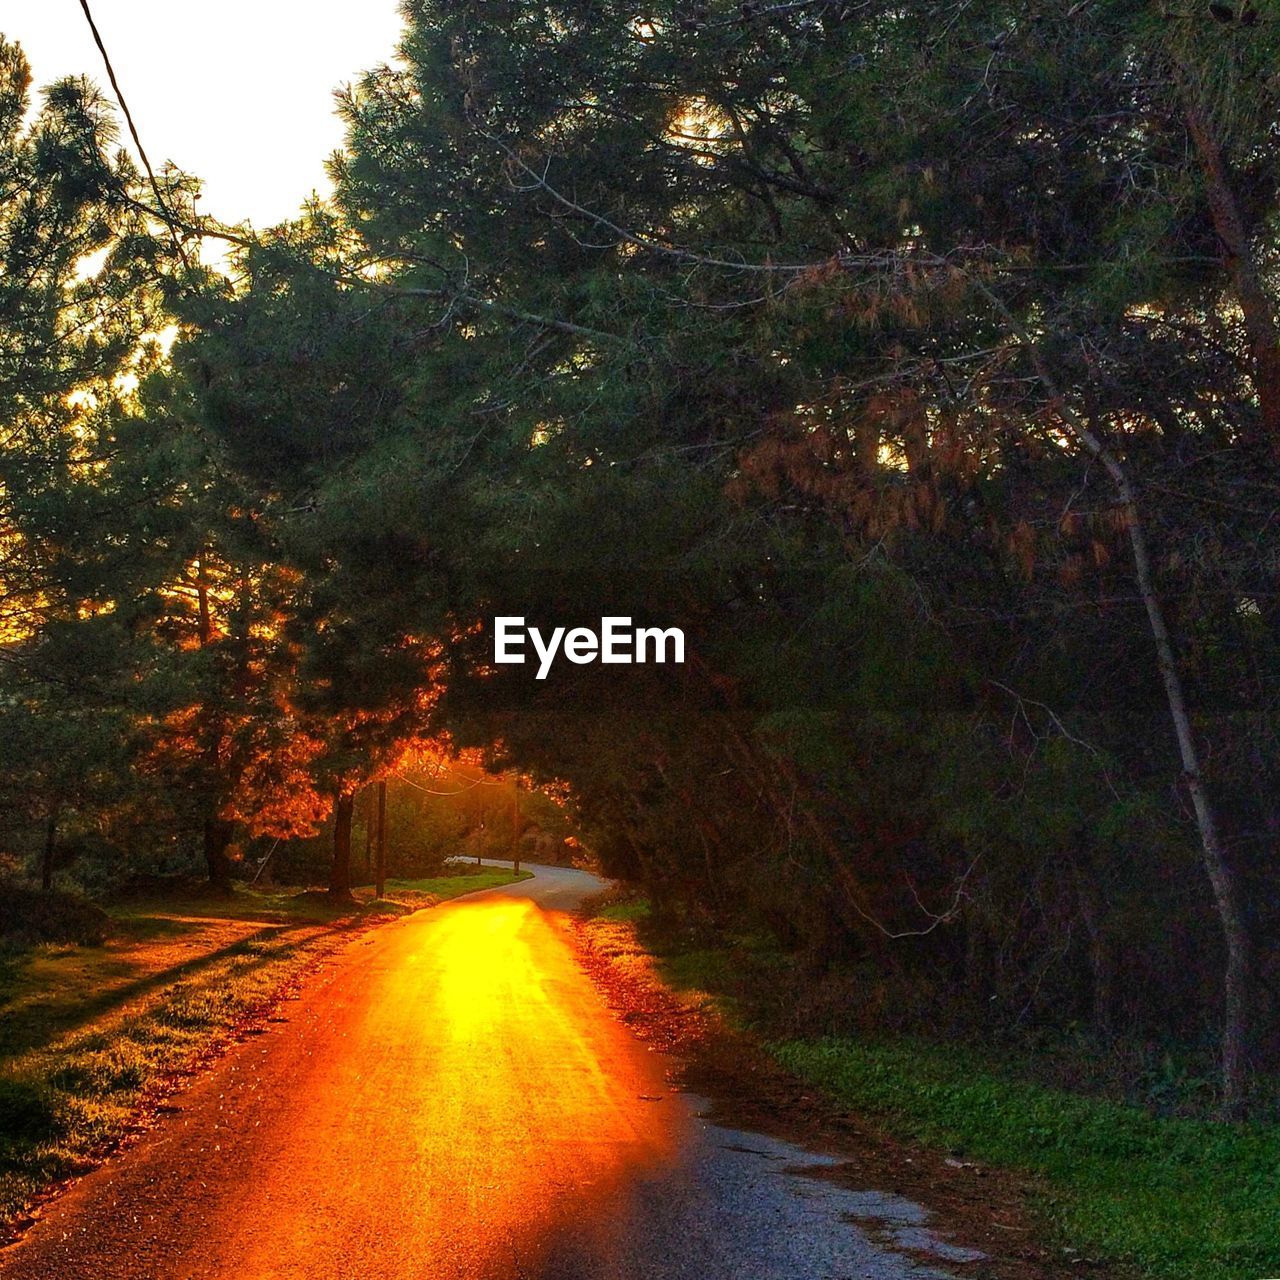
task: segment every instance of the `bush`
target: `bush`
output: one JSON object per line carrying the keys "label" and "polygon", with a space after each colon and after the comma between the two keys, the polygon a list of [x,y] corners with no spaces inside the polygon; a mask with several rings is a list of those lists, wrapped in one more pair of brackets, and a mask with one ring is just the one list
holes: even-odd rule
{"label": "bush", "polygon": [[50,1090],[30,1081],[11,1078],[0,1078],[0,1144],[23,1142],[39,1142],[56,1136],[58,1128],[57,1117]]}
{"label": "bush", "polygon": [[110,917],[98,906],[80,897],[59,891],[45,892],[8,883],[0,886],[0,940],[13,947],[26,947],[46,943],[70,943],[89,946],[102,945],[110,930]]}

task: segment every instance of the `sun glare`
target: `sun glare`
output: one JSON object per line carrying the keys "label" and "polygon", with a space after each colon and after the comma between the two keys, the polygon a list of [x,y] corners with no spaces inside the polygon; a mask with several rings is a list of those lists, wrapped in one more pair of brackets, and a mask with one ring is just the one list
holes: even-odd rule
{"label": "sun glare", "polygon": [[[157,168],[170,161],[202,182],[199,210],[231,223],[247,219],[263,227],[294,216],[312,191],[329,189],[323,162],[342,142],[342,129],[334,111],[333,92],[378,64],[392,61],[402,25],[396,0],[374,0],[356,7],[334,0],[271,0],[225,0],[216,10],[155,0],[94,0],[93,12],[148,153]],[[24,46],[37,88],[69,75],[86,75],[103,85],[107,77],[76,0],[45,0],[41,3],[0,3],[0,32]]]}

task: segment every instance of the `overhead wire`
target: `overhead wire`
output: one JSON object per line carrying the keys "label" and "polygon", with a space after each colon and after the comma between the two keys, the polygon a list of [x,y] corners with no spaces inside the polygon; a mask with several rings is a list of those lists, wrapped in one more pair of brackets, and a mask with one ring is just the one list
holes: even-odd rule
{"label": "overhead wire", "polygon": [[113,65],[91,11],[88,0],[78,0],[88,23],[94,41],[102,57],[109,81],[126,122],[131,136],[148,178],[151,189],[159,208],[158,216],[166,224],[178,255],[185,270],[190,271],[191,265],[177,231],[176,221],[164,197],[149,158],[143,145],[132,114],[122,91]]}
{"label": "overhead wire", "polygon": [[501,779],[492,780],[484,778],[469,780],[469,785],[450,791],[438,791],[419,784],[399,773],[393,773],[392,777],[419,791],[429,795],[445,797],[462,794],[480,785],[495,786],[505,785],[505,780]]}

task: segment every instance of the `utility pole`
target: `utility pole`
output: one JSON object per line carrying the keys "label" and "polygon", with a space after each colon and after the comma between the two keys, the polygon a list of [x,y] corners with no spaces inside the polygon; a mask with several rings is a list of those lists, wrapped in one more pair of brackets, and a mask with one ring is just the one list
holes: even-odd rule
{"label": "utility pole", "polygon": [[520,849],[519,842],[520,832],[519,813],[520,791],[520,779],[517,772],[514,776],[513,803],[513,868],[516,875],[520,874]]}
{"label": "utility pole", "polygon": [[385,891],[386,867],[386,793],[387,785],[385,780],[380,780],[378,784],[377,799],[376,879],[376,899],[382,899]]}

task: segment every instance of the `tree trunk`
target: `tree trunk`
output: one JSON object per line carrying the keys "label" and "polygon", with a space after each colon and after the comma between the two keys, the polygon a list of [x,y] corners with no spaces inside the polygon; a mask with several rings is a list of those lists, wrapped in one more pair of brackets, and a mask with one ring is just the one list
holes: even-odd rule
{"label": "tree trunk", "polygon": [[351,899],[351,880],[350,875],[352,820],[354,805],[354,795],[338,791],[335,796],[333,812],[334,816],[333,849],[329,886],[329,894],[334,898]]}
{"label": "tree trunk", "polygon": [[205,819],[203,832],[204,852],[209,880],[211,884],[222,890],[230,892],[232,865],[227,853],[233,833],[233,824],[227,820],[212,816]]}
{"label": "tree trunk", "polygon": [[41,883],[43,891],[48,892],[52,890],[54,854],[56,849],[57,829],[61,803],[55,799],[51,804],[47,819],[46,832],[41,864]]}
{"label": "tree trunk", "polygon": [[376,882],[375,891],[377,899],[382,899],[385,892],[386,868],[386,801],[387,787],[384,779],[377,783],[377,826],[376,849]]}
{"label": "tree trunk", "polygon": [[202,553],[196,562],[196,589],[198,612],[198,632],[199,644],[202,649],[208,647],[212,638],[212,620],[209,596],[205,553]]}
{"label": "tree trunk", "polygon": [[1201,859],[1211,890],[1225,945],[1221,1047],[1222,1116],[1227,1119],[1239,1117],[1245,1103],[1249,1030],[1250,942],[1240,880],[1227,857],[1203,773],[1175,652],[1155,583],[1150,553],[1134,487],[1126,467],[1065,399],[1045,363],[1035,342],[998,296],[979,281],[977,287],[997,309],[1028,354],[1037,377],[1053,398],[1059,417],[1087,453],[1102,465],[1114,486],[1127,529],[1137,588],[1144,606],[1182,766],[1182,780],[1191,799],[1201,845]]}
{"label": "tree trunk", "polygon": [[513,797],[513,873],[518,876],[521,870],[520,861],[520,811],[519,807],[520,785],[519,775],[517,773],[514,780]]}
{"label": "tree trunk", "polygon": [[366,878],[373,880],[373,854],[375,791],[373,787],[366,787],[363,794],[364,846],[364,861]]}
{"label": "tree trunk", "polygon": [[[233,824],[217,816],[222,788],[223,775],[221,718],[206,702],[201,706],[199,714],[199,738],[203,740],[201,752],[204,761],[207,811],[203,826],[203,845],[209,883],[219,889],[230,893],[232,866],[226,852],[233,834]],[[211,644],[213,631],[205,556],[203,552],[196,562],[196,591],[198,610],[198,640],[202,651]]]}
{"label": "tree trunk", "polygon": [[1226,950],[1223,990],[1224,1003],[1221,1039],[1222,1115],[1229,1120],[1240,1115],[1246,1097],[1250,947],[1242,890],[1236,872],[1228,860],[1204,777],[1176,656],[1155,585],[1145,533],[1128,473],[1087,428],[1083,429],[1096,446],[1089,451],[1103,463],[1114,482],[1126,520],[1137,584],[1147,615],[1182,767],[1182,779],[1190,796],[1200,838],[1203,865],[1210,884]]}

